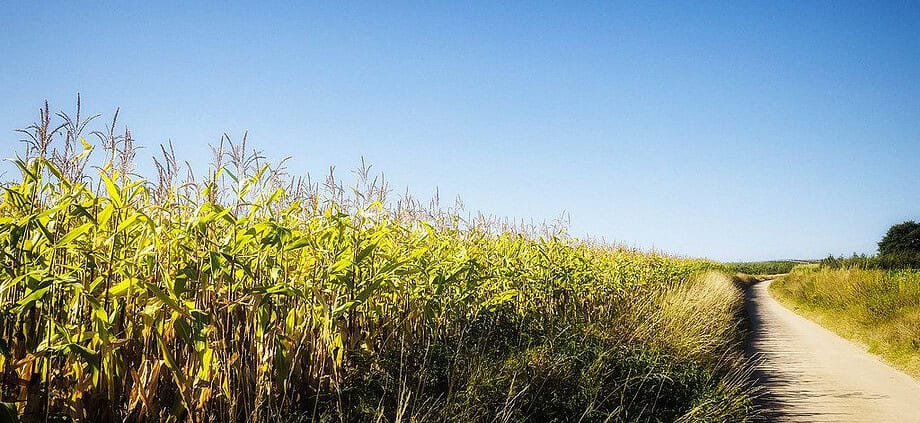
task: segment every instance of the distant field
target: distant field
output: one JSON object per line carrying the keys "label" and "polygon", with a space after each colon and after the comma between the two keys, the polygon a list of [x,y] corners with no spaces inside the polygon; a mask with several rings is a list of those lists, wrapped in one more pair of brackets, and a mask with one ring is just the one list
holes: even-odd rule
{"label": "distant field", "polygon": [[778,260],[774,261],[744,262],[727,263],[726,265],[731,271],[752,275],[771,275],[787,273],[797,266],[809,263],[809,261],[801,260]]}
{"label": "distant field", "polygon": [[770,290],[776,298],[800,312],[844,336],[868,345],[871,352],[878,354],[896,366],[902,368],[916,377],[920,377],[920,271],[904,270],[897,271],[850,269],[812,268],[799,268],[773,283]]}

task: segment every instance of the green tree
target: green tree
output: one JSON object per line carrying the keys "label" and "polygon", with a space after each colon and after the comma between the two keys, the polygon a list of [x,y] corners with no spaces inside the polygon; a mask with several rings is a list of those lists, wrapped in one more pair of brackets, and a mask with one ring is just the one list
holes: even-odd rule
{"label": "green tree", "polygon": [[920,254],[920,223],[913,221],[907,221],[892,226],[878,244],[879,252],[882,255],[897,254]]}

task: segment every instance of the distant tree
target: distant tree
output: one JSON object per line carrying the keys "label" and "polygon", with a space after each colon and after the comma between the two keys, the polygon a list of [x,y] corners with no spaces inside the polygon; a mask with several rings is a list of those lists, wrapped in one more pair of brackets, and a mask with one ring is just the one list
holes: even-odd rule
{"label": "distant tree", "polygon": [[902,223],[893,225],[878,244],[879,251],[880,255],[901,254],[920,254],[920,223],[912,221],[907,221]]}

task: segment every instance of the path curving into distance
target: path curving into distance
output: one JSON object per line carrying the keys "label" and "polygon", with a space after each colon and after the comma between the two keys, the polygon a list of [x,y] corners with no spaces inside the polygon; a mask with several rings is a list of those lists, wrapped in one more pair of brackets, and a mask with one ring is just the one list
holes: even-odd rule
{"label": "path curving into distance", "polygon": [[760,402],[766,421],[777,422],[920,422],[920,382],[882,362],[879,358],[866,352],[866,348],[844,339],[781,305],[768,293],[769,281],[750,286],[746,293],[746,307],[751,326],[747,350],[758,363],[754,376],[764,391]]}

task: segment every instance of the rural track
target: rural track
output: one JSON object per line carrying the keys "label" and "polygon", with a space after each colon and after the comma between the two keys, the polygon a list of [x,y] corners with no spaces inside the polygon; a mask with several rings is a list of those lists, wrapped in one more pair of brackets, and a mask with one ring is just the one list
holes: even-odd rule
{"label": "rural track", "polygon": [[756,283],[746,290],[746,309],[750,323],[747,351],[757,364],[754,373],[756,383],[763,390],[758,402],[763,412],[763,420],[773,422],[920,422],[920,382],[882,362],[879,358],[868,353],[864,347],[844,339],[778,303],[768,292],[770,281]]}

